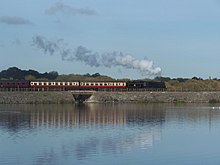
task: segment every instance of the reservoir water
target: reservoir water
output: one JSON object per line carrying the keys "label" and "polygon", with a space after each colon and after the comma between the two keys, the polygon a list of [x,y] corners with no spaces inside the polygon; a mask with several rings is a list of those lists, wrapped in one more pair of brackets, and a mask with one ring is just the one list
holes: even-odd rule
{"label": "reservoir water", "polygon": [[183,165],[220,164],[220,105],[200,104],[181,104],[177,105],[171,104],[86,104],[84,105],[0,105],[0,164],[7,165],[51,165],[76,165],[80,164],[87,165],[114,165],[118,164],[135,165],[147,165],[145,164],[156,165],[160,164],[167,165]]}

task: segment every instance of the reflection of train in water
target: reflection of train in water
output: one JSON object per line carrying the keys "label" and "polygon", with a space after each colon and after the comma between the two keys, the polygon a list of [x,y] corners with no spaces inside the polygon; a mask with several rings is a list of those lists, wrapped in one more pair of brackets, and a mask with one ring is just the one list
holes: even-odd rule
{"label": "reflection of train in water", "polygon": [[33,90],[37,90],[41,89],[46,90],[90,90],[88,89],[95,90],[110,90],[114,89],[115,90],[119,89],[124,90],[150,90],[161,91],[166,90],[166,87],[164,82],[149,81],[138,80],[130,81],[38,81],[18,80],[0,80],[0,89],[24,89],[29,90],[27,89]]}
{"label": "reflection of train in water", "polygon": [[[29,105],[4,105],[0,107],[0,128],[3,132],[9,132],[11,136],[22,135],[22,138],[26,138],[37,133],[41,136],[50,135],[54,136],[55,132],[55,139],[59,138],[68,137],[65,141],[62,141],[62,150],[68,155],[72,156],[74,152],[77,152],[76,156],[91,156],[90,154],[95,153],[89,151],[95,151],[99,152],[101,150],[107,153],[112,152],[114,153],[119,152],[130,151],[131,148],[138,148],[145,149],[153,145],[155,141],[161,140],[161,134],[165,120],[166,112],[164,106],[160,107],[159,105],[145,104],[104,104],[70,105],[46,105],[48,104],[40,105]],[[69,151],[68,146],[75,151]],[[45,154],[47,153],[43,152],[41,153]]]}

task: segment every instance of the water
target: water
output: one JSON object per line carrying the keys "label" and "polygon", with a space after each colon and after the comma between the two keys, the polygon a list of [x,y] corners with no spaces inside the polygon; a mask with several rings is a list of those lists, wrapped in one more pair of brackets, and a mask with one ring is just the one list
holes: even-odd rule
{"label": "water", "polygon": [[220,164],[220,151],[219,147],[220,127],[220,112],[219,105],[194,104],[188,105],[158,104],[90,104],[86,105],[0,105],[0,164],[37,165],[67,165],[79,164],[88,165],[98,165],[127,164],[125,165],[141,164],[145,165],[160,164],[168,165],[172,164],[179,165],[185,164],[189,165],[214,164]]}

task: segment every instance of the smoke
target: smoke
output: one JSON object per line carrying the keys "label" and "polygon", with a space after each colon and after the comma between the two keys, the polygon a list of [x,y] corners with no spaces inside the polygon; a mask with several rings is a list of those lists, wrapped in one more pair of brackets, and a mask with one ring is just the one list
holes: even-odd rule
{"label": "smoke", "polygon": [[78,46],[75,52],[75,54],[74,52],[77,61],[82,61],[91,66],[99,67],[100,65],[97,59],[98,59],[98,53],[93,53],[92,51],[88,50],[84,47],[82,46]]}
{"label": "smoke", "polygon": [[75,50],[72,50],[66,47],[67,44],[65,44],[63,39],[60,39],[56,41],[50,41],[45,38],[45,37],[40,36],[37,36],[33,37],[33,46],[35,46],[41,50],[46,54],[52,55],[55,53],[56,53],[60,54],[63,61],[78,61],[83,62],[87,65],[92,66],[99,67],[100,65],[97,59],[98,59],[98,54],[96,53],[94,53],[90,50],[89,50],[82,46],[78,46]]}
{"label": "smoke", "polygon": [[67,48],[68,44],[64,43],[64,40],[62,39],[55,41],[50,41],[45,38],[41,36],[37,36],[33,37],[33,46],[35,46],[40,49],[46,54],[48,54],[52,55],[55,53],[61,55],[62,60],[65,61],[79,61],[84,63],[92,67],[105,67],[109,68],[114,67],[120,67],[128,69],[134,69],[140,71],[143,75],[158,76],[160,75],[162,71],[160,67],[154,67],[153,61],[147,59],[147,58],[140,60],[130,55],[126,55],[122,53],[112,52],[114,53],[104,53],[102,54],[94,52],[93,51],[86,48],[87,47],[80,46],[76,47],[73,51],[71,48]]}
{"label": "smoke", "polygon": [[39,36],[35,36],[37,37],[33,37],[33,42],[35,46],[38,46],[36,47],[44,51],[44,53],[50,53],[48,54],[53,55],[54,53],[55,52],[59,50],[58,44],[56,43],[59,43],[59,39],[57,42],[48,41],[46,38]]}
{"label": "smoke", "polygon": [[56,4],[45,11],[45,14],[50,15],[55,15],[57,13],[61,13],[65,15],[95,15],[97,14],[96,11],[86,8],[75,8],[71,6],[63,4],[64,3],[59,2],[57,3]]}

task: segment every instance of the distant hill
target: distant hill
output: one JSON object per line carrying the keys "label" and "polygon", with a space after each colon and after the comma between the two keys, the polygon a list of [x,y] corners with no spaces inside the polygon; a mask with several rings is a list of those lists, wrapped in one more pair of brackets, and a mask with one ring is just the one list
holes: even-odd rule
{"label": "distant hill", "polygon": [[81,81],[85,80],[89,81],[90,80],[100,80],[98,81],[104,80],[108,81],[109,80],[113,80],[112,78],[107,76],[101,75],[99,73],[91,74],[91,75],[88,73],[84,75],[73,74],[65,75],[59,75],[58,72],[54,71],[52,71],[48,73],[47,72],[43,73],[39,73],[38,71],[32,70],[22,70],[16,67],[11,67],[6,70],[2,70],[0,73],[0,79],[3,80],[51,80],[64,81],[68,81],[81,80]]}
{"label": "distant hill", "polygon": [[6,79],[7,81],[8,79],[15,80],[23,80],[27,79],[25,80],[32,79],[44,79],[53,80],[57,78],[58,77],[58,73],[54,71],[47,73],[48,72],[42,73],[37,72],[39,71],[31,70],[22,70],[16,67],[11,67],[6,70],[2,70],[0,73],[0,79],[2,80]]}

